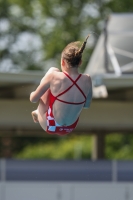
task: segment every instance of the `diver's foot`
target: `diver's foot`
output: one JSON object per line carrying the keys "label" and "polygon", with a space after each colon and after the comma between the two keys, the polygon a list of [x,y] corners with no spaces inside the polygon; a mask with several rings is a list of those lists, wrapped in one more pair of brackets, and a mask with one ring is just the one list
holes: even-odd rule
{"label": "diver's foot", "polygon": [[36,111],[34,111],[31,113],[34,123],[39,123],[38,119],[38,115]]}

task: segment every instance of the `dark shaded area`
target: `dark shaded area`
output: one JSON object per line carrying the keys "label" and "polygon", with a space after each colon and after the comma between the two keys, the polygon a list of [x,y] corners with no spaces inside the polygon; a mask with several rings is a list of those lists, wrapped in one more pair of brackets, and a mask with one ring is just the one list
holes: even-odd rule
{"label": "dark shaded area", "polygon": [[59,138],[44,137],[46,138],[42,137],[1,137],[0,140],[0,157],[10,158],[15,154],[23,150],[23,148],[24,148],[28,145],[33,145],[41,142],[42,143],[46,144],[46,143],[51,141],[55,141]]}

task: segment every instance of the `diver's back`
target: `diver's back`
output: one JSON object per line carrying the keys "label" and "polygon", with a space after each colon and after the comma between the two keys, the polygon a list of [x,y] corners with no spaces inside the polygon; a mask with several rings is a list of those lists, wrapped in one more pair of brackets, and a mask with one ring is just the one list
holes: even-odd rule
{"label": "diver's back", "polygon": [[70,75],[67,73],[60,72],[56,72],[54,77],[51,83],[50,88],[52,95],[57,98],[53,104],[53,114],[57,123],[58,123],[61,125],[69,125],[76,121],[83,107],[86,100],[86,98],[89,92],[89,78],[87,75],[75,74]]}

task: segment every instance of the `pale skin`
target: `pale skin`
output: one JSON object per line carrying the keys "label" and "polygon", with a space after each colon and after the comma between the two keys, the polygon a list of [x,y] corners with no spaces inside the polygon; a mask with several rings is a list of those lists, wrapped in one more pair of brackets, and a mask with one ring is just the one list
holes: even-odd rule
{"label": "pale skin", "polygon": [[[49,101],[49,92],[51,89],[51,93],[55,96],[56,96],[67,89],[68,87],[72,85],[72,82],[66,76],[63,72],[63,71],[67,73],[67,74],[75,81],[79,74],[78,69],[81,63],[80,62],[79,66],[73,68],[68,64],[66,60],[62,58],[61,61],[61,66],[62,72],[60,72],[58,68],[53,68],[55,67],[50,68],[41,81],[40,84],[35,91],[30,94],[30,101],[33,103],[37,103],[39,100],[39,104],[37,110],[33,111],[32,114],[33,119],[35,123],[39,122],[42,128],[46,131],[47,127],[46,120],[46,113],[48,109]],[[53,105],[53,114],[55,119],[57,123],[63,126],[68,126],[72,124],[76,121],[80,114],[83,108],[89,108],[91,103],[92,97],[92,84],[90,76],[87,74],[83,74],[77,82],[78,85],[87,97],[86,100],[85,104],[74,105],[70,104],[66,104],[56,100]],[[68,92],[59,97],[59,99],[70,102],[72,102],[76,103],[84,101],[84,97],[75,85],[68,91]]]}

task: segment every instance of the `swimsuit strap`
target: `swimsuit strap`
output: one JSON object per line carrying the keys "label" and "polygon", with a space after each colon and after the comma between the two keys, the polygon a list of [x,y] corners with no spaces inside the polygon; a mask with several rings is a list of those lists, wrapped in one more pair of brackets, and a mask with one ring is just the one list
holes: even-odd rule
{"label": "swimsuit strap", "polygon": [[81,74],[79,74],[79,75],[75,81],[70,77],[67,73],[63,72],[73,83],[80,91],[83,95],[85,98],[86,100],[86,96],[79,86],[76,84],[78,83],[76,83],[81,76]]}
{"label": "swimsuit strap", "polygon": [[[68,104],[78,105],[81,104],[85,103],[86,99],[86,97],[82,90],[81,89],[76,83],[79,79],[81,76],[81,75],[80,73],[76,80],[73,80],[67,73],[63,72],[73,83],[73,84],[64,91],[56,96],[56,99],[61,102]],[[74,85],[78,88],[85,98],[85,100],[81,102],[77,103],[69,102],[58,99],[58,97],[62,95],[72,88]]]}

